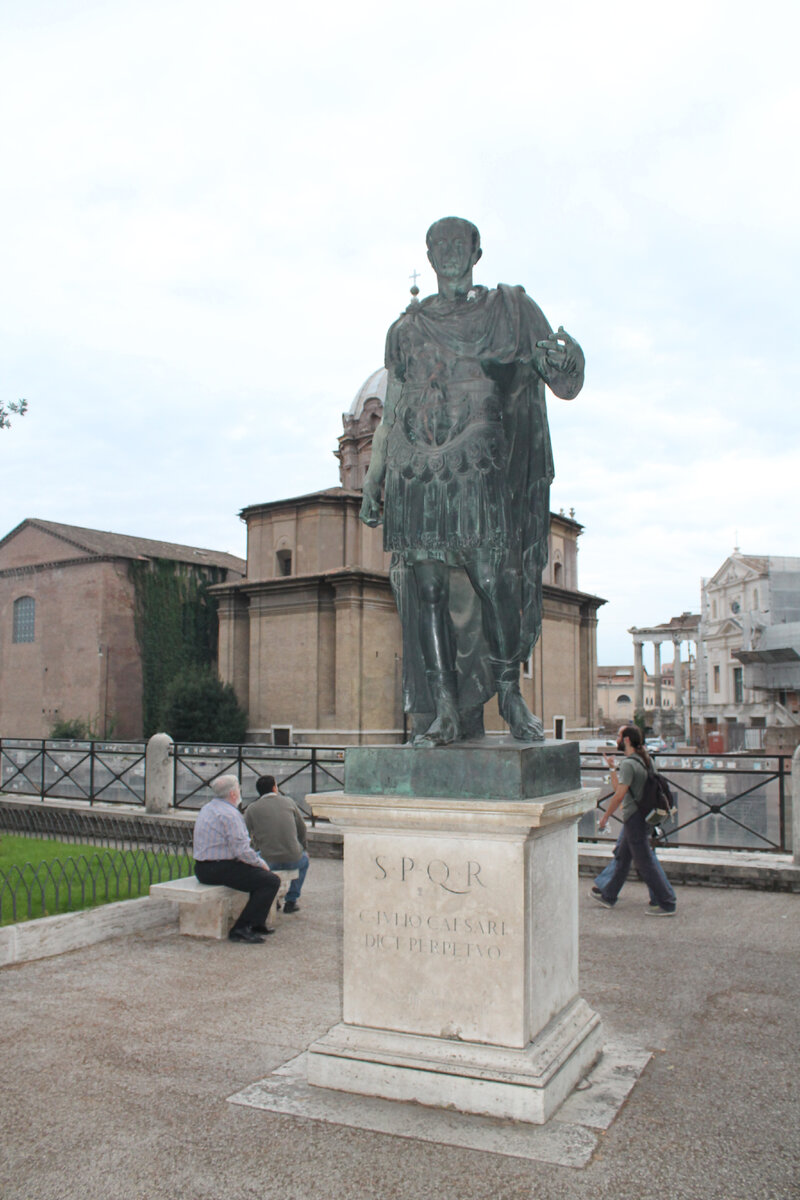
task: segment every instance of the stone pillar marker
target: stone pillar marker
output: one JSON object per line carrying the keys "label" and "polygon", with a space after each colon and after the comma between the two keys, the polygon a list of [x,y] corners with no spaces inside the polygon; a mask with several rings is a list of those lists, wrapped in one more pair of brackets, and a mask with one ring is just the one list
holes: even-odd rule
{"label": "stone pillar marker", "polygon": [[151,736],[147,744],[145,755],[145,808],[148,813],[160,813],[168,811],[174,804],[174,766],[171,754],[173,740],[167,733],[159,733]]}
{"label": "stone pillar marker", "polygon": [[344,792],[309,796],[315,812],[333,819],[344,834],[343,1020],[308,1049],[308,1080],[313,1086],[543,1124],[591,1068],[601,1051],[601,1020],[578,994],[577,821],[595,802],[596,791],[581,788],[578,744],[565,741],[523,746],[508,738],[496,745],[485,743],[425,750],[408,746],[349,748],[346,755]]}

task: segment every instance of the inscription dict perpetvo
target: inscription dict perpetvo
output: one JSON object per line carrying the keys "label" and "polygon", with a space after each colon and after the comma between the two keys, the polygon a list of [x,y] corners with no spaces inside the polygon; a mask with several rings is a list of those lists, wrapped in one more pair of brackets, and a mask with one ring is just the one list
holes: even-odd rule
{"label": "inscription dict perpetvo", "polygon": [[[501,939],[508,935],[506,921],[487,917],[363,908],[359,913],[359,922],[371,928],[364,929],[361,944],[365,949],[473,960],[496,960],[502,957]],[[454,896],[470,896],[474,889],[488,887],[481,878],[481,865],[473,859],[452,868],[444,859],[438,858],[419,864],[409,856],[403,856],[392,862],[387,855],[378,855],[373,858],[378,873],[373,877],[378,883],[389,880],[402,883],[414,883],[427,880],[439,891]]]}
{"label": "inscription dict perpetvo", "polygon": [[[364,932],[363,943],[366,949],[404,951],[410,953],[438,955],[451,958],[498,959],[502,956],[501,946],[495,941],[465,941],[470,935],[496,939],[507,936],[506,921],[465,917],[445,917],[435,914],[362,910],[359,914],[359,921],[375,928]],[[412,934],[406,930],[417,931]],[[399,932],[388,932],[395,929]]]}

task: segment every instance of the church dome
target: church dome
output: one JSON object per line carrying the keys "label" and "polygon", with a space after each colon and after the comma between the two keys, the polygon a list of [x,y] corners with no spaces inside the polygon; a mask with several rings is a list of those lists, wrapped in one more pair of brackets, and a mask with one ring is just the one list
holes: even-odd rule
{"label": "church dome", "polygon": [[342,414],[343,433],[338,440],[338,448],[334,453],[340,463],[340,482],[342,487],[353,490],[361,490],[370,460],[373,434],[380,423],[387,390],[388,373],[385,368],[379,368],[367,378],[357,393],[348,411]]}
{"label": "church dome", "polygon": [[386,368],[379,368],[368,377],[357,393],[348,411],[348,416],[357,420],[362,415],[366,402],[370,399],[377,399],[382,407],[386,397],[388,374]]}

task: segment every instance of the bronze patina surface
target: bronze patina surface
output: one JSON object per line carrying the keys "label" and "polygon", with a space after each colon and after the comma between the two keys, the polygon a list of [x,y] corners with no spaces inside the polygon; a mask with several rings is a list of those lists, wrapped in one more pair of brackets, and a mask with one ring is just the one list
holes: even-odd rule
{"label": "bronze patina surface", "polygon": [[412,302],[388,332],[386,350],[388,385],[382,421],[374,437],[370,467],[364,484],[361,517],[368,525],[384,524],[384,547],[392,553],[391,579],[402,623],[404,707],[412,716],[415,746],[426,748],[483,737],[483,705],[496,692],[501,714],[519,741],[542,741],[543,723],[529,711],[519,689],[520,664],[529,657],[542,629],[542,572],[547,560],[550,488],[553,466],[545,399],[545,384],[561,399],[574,399],[584,383],[584,356],[578,343],[560,327],[555,334],[542,312],[521,287],[473,285],[472,272],[482,253],[477,227],[461,218],[448,217],[434,223],[427,233],[428,257],[437,274],[438,293]]}

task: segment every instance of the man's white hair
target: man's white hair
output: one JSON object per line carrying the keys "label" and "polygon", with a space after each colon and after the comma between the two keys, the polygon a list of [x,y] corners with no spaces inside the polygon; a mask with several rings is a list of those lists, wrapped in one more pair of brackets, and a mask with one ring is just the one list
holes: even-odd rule
{"label": "man's white hair", "polygon": [[211,786],[214,793],[218,798],[226,799],[232,790],[239,787],[239,782],[236,776],[232,775],[224,775],[212,781]]}

